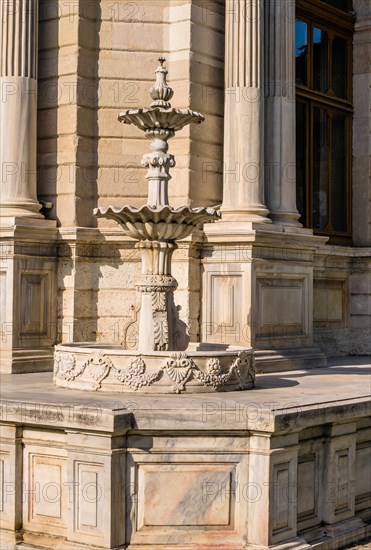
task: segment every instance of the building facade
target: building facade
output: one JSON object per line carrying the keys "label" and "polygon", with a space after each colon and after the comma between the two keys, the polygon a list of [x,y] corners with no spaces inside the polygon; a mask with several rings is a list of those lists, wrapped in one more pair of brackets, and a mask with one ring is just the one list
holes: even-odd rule
{"label": "building facade", "polygon": [[[0,411],[3,444],[0,473],[3,544],[29,543],[54,548],[141,549],[155,545],[164,550],[223,547],[230,549],[335,549],[370,534],[370,410],[363,377],[352,380],[353,368],[321,371],[318,386],[306,369],[292,381],[283,371],[325,366],[328,356],[370,355],[371,236],[370,135],[371,13],[367,0],[0,0],[0,161],[1,171],[0,236],[1,370],[9,391]],[[173,273],[179,284],[175,302],[192,342],[237,344],[253,348],[258,372],[264,373],[251,410],[251,396],[241,391],[236,397],[194,398],[120,399],[100,394],[95,417],[90,392],[56,389],[52,384],[54,345],[63,342],[98,342],[137,347],[139,307],[134,281],[140,270],[140,253],[116,224],[92,215],[96,206],[143,204],[147,193],[144,167],[139,162],[148,145],[131,126],[124,127],[116,120],[119,111],[147,106],[158,58],[164,54],[174,94],[173,106],[193,108],[205,115],[205,123],[182,129],[169,145],[177,161],[170,184],[171,205],[220,206],[221,219],[180,242],[174,254]],[[292,395],[287,388],[296,384],[300,391]]]}

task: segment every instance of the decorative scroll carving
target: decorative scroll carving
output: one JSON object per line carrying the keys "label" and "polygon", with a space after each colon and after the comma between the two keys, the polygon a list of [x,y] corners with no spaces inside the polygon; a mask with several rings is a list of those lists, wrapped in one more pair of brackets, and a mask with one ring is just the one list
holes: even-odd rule
{"label": "decorative scroll carving", "polygon": [[171,306],[171,310],[173,326],[173,343],[176,350],[182,351],[186,350],[188,346],[190,340],[188,331],[188,327],[186,323],[180,319],[179,314],[182,306],[175,306],[173,295],[172,293],[168,299],[172,302]]}
{"label": "decorative scroll carving", "polygon": [[194,377],[202,382],[206,386],[210,386],[216,389],[226,384],[233,374],[233,364],[227,373],[223,374],[221,369],[220,360],[217,358],[212,358],[208,363],[207,372],[206,374],[198,370],[194,373]]}
{"label": "decorative scroll carving", "polygon": [[75,354],[56,352],[56,364],[55,377],[71,382],[81,376],[84,384],[93,382],[93,390],[99,390],[102,382],[111,373],[119,382],[135,391],[143,387],[149,387],[161,378],[163,374],[167,375],[172,384],[167,387],[175,393],[187,392],[187,383],[193,380],[206,387],[212,388],[217,391],[234,379],[232,384],[242,389],[252,388],[255,378],[255,369],[252,356],[245,352],[240,352],[230,365],[223,368],[218,357],[213,357],[208,360],[205,372],[195,364],[194,359],[183,352],[172,352],[165,360],[164,364],[154,371],[147,372],[147,365],[141,356],[130,357],[130,365],[127,369],[115,366],[111,358],[102,353],[94,353],[77,367]]}
{"label": "decorative scroll carving", "polygon": [[161,375],[161,370],[155,373],[150,375],[145,375],[146,366],[144,360],[139,357],[132,359],[129,369],[127,373],[122,370],[117,368],[113,366],[113,373],[117,380],[130,387],[135,390],[136,390],[144,386],[149,386],[153,384]]}
{"label": "decorative scroll carving", "polygon": [[138,315],[140,310],[140,306],[132,305],[131,308],[132,314],[132,318],[124,325],[123,332],[123,339],[121,343],[124,349],[135,349],[138,339],[137,337],[132,339],[134,340],[133,345],[129,346],[129,332],[132,328],[134,336],[137,336],[138,330]]}
{"label": "decorative scroll carving", "polygon": [[240,384],[242,390],[249,385],[254,383],[256,371],[255,364],[254,356],[249,354],[246,352],[240,352],[231,367],[235,372]]}
{"label": "decorative scroll carving", "polygon": [[151,295],[152,303],[153,325],[155,348],[156,351],[165,351],[168,349],[169,339],[169,329],[167,313],[167,297],[165,292],[152,292]]}

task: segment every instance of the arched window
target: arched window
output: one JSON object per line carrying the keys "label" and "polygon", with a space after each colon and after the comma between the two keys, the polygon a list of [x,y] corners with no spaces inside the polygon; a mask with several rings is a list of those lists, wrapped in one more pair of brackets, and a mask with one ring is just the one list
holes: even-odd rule
{"label": "arched window", "polygon": [[303,225],[314,229],[314,233],[331,236],[330,243],[351,244],[351,170],[352,148],[351,144],[352,132],[352,49],[353,19],[350,0],[296,0],[296,116],[297,146],[297,203]]}

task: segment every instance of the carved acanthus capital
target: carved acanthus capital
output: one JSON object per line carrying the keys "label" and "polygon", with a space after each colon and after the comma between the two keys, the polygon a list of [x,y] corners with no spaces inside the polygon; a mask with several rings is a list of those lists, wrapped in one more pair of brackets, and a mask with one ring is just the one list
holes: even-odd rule
{"label": "carved acanthus capital", "polygon": [[[154,152],[143,155],[141,162],[141,165],[150,169],[153,167],[161,168],[167,173],[167,169],[174,167],[176,164],[174,156],[169,154],[165,154],[161,152]],[[157,170],[154,175],[158,174]]]}

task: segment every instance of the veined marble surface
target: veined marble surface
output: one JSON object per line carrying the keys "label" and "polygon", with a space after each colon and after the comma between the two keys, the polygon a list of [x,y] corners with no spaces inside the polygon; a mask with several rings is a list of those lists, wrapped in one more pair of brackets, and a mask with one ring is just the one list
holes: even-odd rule
{"label": "veined marble surface", "polygon": [[[342,416],[349,420],[356,409],[364,409],[366,415],[371,413],[371,371],[368,357],[330,358],[328,367],[270,374],[257,374],[255,389],[248,392],[239,391],[228,394],[171,395],[167,396],[117,393],[92,394],[87,391],[63,389],[53,386],[52,373],[40,373],[17,375],[3,375],[1,381],[2,404],[1,409],[1,419],[7,421],[22,420],[39,424],[48,409],[50,418],[46,418],[47,425],[53,418],[56,425],[66,425],[70,422],[79,423],[78,411],[96,417],[97,427],[101,424],[104,431],[114,430],[118,417],[124,429],[123,417],[127,418],[129,428],[131,412],[135,416],[137,428],[150,429],[155,421],[157,427],[175,429],[177,425],[185,429],[218,429],[223,430],[238,429],[238,422],[243,430],[257,428],[257,422],[262,430],[273,431],[278,428],[277,419],[286,422],[289,415],[292,422],[307,422],[310,416],[314,424],[337,420]],[[49,409],[43,406],[49,404]]]}

